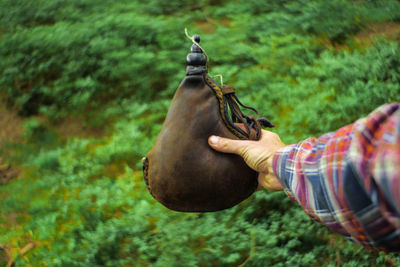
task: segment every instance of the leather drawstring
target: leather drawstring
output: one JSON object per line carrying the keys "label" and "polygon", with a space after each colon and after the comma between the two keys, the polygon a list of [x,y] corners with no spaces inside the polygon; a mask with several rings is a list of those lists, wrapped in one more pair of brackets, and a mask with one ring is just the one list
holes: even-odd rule
{"label": "leather drawstring", "polygon": [[[221,88],[224,94],[224,98],[225,102],[229,107],[231,115],[231,119],[232,123],[243,123],[246,129],[246,133],[250,140],[259,140],[261,133],[261,127],[275,127],[270,121],[265,118],[260,118],[259,113],[255,108],[247,106],[240,102],[240,101],[235,94],[235,89],[229,86],[223,85]],[[247,115],[243,114],[239,106],[239,105],[243,108],[251,110],[256,113],[257,117],[255,118],[251,115]]]}

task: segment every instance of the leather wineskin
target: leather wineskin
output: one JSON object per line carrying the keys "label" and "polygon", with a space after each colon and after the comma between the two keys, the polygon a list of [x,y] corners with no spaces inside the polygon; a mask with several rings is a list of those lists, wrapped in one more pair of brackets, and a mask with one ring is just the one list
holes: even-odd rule
{"label": "leather wineskin", "polygon": [[209,136],[215,135],[232,139],[239,139],[226,126],[221,116],[218,100],[215,93],[207,83],[205,79],[205,74],[187,76],[181,83],[174,96],[162,128],[153,147],[146,157],[146,166],[145,179],[149,190],[153,197],[169,209],[186,212],[208,212],[226,209],[234,206],[250,196],[257,189],[257,172],[248,167],[240,155],[221,153],[212,149],[208,143]]}

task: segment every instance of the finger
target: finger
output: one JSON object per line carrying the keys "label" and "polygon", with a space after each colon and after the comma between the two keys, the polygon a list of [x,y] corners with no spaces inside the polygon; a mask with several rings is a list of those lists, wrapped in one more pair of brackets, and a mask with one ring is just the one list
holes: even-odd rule
{"label": "finger", "polygon": [[232,153],[236,154],[241,155],[243,154],[244,150],[248,145],[248,141],[242,140],[234,140],[220,137],[216,136],[210,136],[208,140],[209,145],[214,149],[220,152],[228,153]]}

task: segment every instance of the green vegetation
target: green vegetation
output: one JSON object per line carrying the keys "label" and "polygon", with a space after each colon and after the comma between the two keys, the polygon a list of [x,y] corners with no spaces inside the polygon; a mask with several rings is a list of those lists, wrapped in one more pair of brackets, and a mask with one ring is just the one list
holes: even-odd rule
{"label": "green vegetation", "polygon": [[[173,93],[185,75],[184,60],[191,44],[184,34],[184,26],[192,33],[199,33],[209,56],[211,74],[222,74],[225,82],[236,87],[241,100],[257,108],[274,123],[284,142],[289,143],[337,129],[368,113],[383,103],[400,100],[400,2],[393,0],[358,1],[336,0],[296,0],[260,1],[254,0],[116,1],[72,0],[1,0],[0,5],[0,98],[10,111],[16,111],[23,119],[24,132],[19,142],[9,143],[0,148],[1,157],[21,171],[19,177],[0,186],[0,266],[6,265],[12,257],[16,266],[237,266],[244,262],[249,266],[392,266],[400,264],[400,255],[367,250],[358,245],[346,241],[309,218],[282,193],[258,192],[249,199],[230,210],[207,214],[186,214],[169,211],[152,199],[143,182],[140,160],[151,147],[160,129]],[[78,130],[72,132],[71,125],[78,122]]]}

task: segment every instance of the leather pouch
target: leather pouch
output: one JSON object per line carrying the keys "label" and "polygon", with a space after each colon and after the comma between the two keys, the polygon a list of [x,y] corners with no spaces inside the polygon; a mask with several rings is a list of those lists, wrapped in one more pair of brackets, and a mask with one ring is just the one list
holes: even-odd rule
{"label": "leather pouch", "polygon": [[[257,173],[246,165],[243,159],[237,155],[217,152],[208,146],[208,139],[210,135],[216,135],[233,139],[258,140],[261,136],[261,126],[274,127],[269,121],[263,118],[255,118],[250,115],[245,115],[238,106],[252,110],[259,116],[256,110],[241,103],[236,96],[234,88],[229,86],[219,86],[208,74],[206,63],[207,59],[200,46],[200,38],[197,34],[193,39],[194,43],[191,48],[191,52],[187,57],[187,67],[186,76],[175,93],[161,131],[158,136],[154,145],[143,161],[143,174],[148,189],[153,197],[169,209],[186,212],[206,212],[222,210],[232,207],[250,196],[257,188]],[[242,123],[244,127],[240,128],[234,123]]]}

